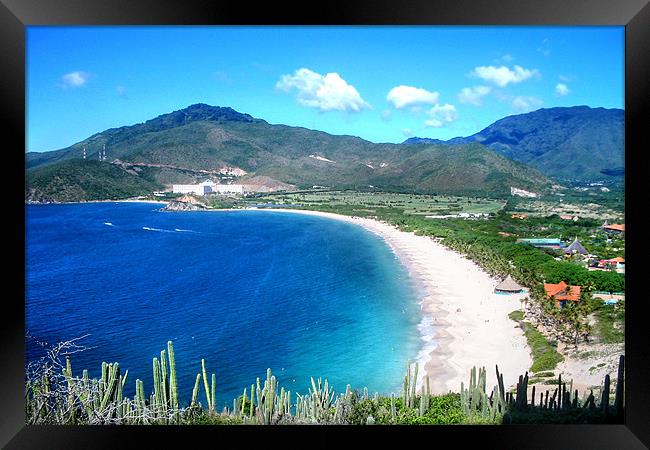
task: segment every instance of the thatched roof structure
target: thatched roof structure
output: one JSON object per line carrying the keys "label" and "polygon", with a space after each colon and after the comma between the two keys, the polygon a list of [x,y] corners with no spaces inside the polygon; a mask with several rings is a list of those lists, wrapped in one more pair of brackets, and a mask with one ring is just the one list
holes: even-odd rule
{"label": "thatched roof structure", "polygon": [[567,247],[564,249],[564,253],[569,254],[578,253],[583,255],[588,253],[586,249],[582,246],[577,237],[576,237],[574,241]]}
{"label": "thatched roof structure", "polygon": [[495,292],[508,293],[517,293],[522,291],[523,289],[509,274],[504,280],[495,287]]}

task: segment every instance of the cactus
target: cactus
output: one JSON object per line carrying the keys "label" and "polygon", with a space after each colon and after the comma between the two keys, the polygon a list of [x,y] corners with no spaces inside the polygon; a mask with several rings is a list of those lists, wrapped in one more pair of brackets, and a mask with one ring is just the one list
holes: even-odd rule
{"label": "cactus", "polygon": [[419,364],[420,363],[416,362],[414,372],[413,381],[411,389],[411,398],[410,403],[411,407],[415,407],[416,391],[417,378],[418,374]]}
{"label": "cactus", "polygon": [[249,419],[252,419],[254,408],[254,386],[255,385],[251,384],[250,397],[250,402]]}
{"label": "cactus", "polygon": [[205,390],[206,400],[208,408],[209,411],[213,411],[213,406],[211,403],[210,392],[207,375],[206,371],[205,360],[201,359],[203,382]]}
{"label": "cactus", "polygon": [[158,359],[155,356],[153,359],[153,371],[154,391],[155,403],[156,407],[155,410],[158,414],[158,412],[162,411],[163,399],[162,377],[160,364]]}
{"label": "cactus", "polygon": [[140,417],[144,416],[143,415],[144,409],[144,401],[140,402],[141,396],[142,384],[142,380],[136,379],[136,391],[135,398],[134,398],[137,414]]}
{"label": "cactus", "polygon": [[410,398],[409,394],[410,388],[410,363],[407,363],[407,371],[404,379],[403,392],[403,403],[405,408],[407,408],[411,406],[409,402]]}
{"label": "cactus", "polygon": [[601,408],[606,417],[608,414],[609,404],[610,382],[610,377],[608,373],[605,377],[604,384],[602,391],[601,402]]}
{"label": "cactus", "polygon": [[179,407],[177,387],[176,370],[174,354],[173,344],[170,339],[167,344],[168,344],[168,352],[170,371],[170,378],[169,382],[170,388],[170,405],[172,410],[174,410],[175,415]]}
{"label": "cactus", "polygon": [[169,400],[168,390],[167,369],[167,359],[165,350],[161,350],[160,354],[161,374],[161,386],[162,398],[165,411]]}
{"label": "cactus", "polygon": [[616,416],[621,420],[623,419],[624,401],[624,378],[625,358],[622,354],[619,359],[619,364],[618,369],[616,390],[614,407]]}
{"label": "cactus", "polygon": [[116,361],[115,363],[111,364],[107,374],[107,386],[103,397],[100,404],[100,411],[104,411],[112,397],[114,391],[116,386],[117,380],[119,376],[119,365]]}
{"label": "cactus", "polygon": [[201,376],[200,372],[199,374],[198,372],[195,380],[195,384],[192,392],[191,405],[192,406],[196,405],[197,401],[198,393]]}

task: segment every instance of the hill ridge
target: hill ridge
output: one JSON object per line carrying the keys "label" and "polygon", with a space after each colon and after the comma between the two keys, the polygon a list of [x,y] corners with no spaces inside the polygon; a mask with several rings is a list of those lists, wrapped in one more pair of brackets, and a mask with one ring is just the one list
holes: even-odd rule
{"label": "hill ridge", "polygon": [[402,144],[410,145],[425,143],[432,143],[444,145],[473,142],[479,142],[506,157],[532,166],[542,171],[545,175],[563,180],[578,180],[605,179],[624,175],[624,110],[616,108],[592,107],[585,105],[580,106],[543,108],[527,113],[511,115],[498,120],[477,133],[466,137],[457,137],[444,141],[437,139],[414,137],[405,140]]}
{"label": "hill ridge", "polygon": [[[38,179],[42,189],[48,191],[46,174],[53,178],[54,170],[44,170],[55,165],[65,172],[68,183],[79,184],[84,177],[84,164],[70,164],[69,161],[80,161],[84,146],[90,160],[97,160],[105,144],[108,163],[117,160],[121,163],[148,166],[149,181],[164,185],[197,181],[191,171],[216,171],[225,166],[240,170],[247,177],[267,177],[271,180],[301,188],[310,188],[314,185],[348,189],[379,189],[426,193],[437,192],[465,192],[489,195],[508,195],[511,186],[534,191],[548,189],[552,182],[537,170],[511,160],[476,142],[460,143],[454,146],[429,144],[413,146],[370,142],[355,136],[335,136],[325,132],[284,125],[274,125],[227,107],[218,107],[199,103],[152,119],[140,124],[106,130],[66,148],[40,155],[28,155],[28,179]],[[95,179],[113,172],[93,168]],[[130,183],[131,186],[146,186],[141,183]],[[66,164],[75,172],[64,170]],[[184,171],[173,169],[180,166]]]}

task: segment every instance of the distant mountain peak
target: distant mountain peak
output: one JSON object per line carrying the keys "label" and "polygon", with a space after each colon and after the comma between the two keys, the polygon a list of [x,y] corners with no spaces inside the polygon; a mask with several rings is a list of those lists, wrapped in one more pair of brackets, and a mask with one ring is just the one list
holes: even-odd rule
{"label": "distant mountain peak", "polygon": [[431,138],[411,137],[402,142],[402,144],[412,145],[419,144],[446,144],[447,142],[443,140]]}
{"label": "distant mountain peak", "polygon": [[624,110],[615,108],[591,107],[584,105],[579,106],[543,108],[527,113],[511,115],[498,120],[474,135],[444,141],[436,139],[412,137],[404,141],[405,145],[422,144],[440,144],[445,145],[478,142],[508,158],[534,167],[549,176],[560,179],[600,179],[604,177],[621,177],[624,172]]}
{"label": "distant mountain peak", "polygon": [[155,121],[159,119],[170,118],[177,120],[182,118],[186,121],[206,120],[221,121],[253,122],[261,120],[254,118],[248,114],[238,112],[230,107],[213,106],[203,103],[196,103],[179,110],[166,114],[157,117],[147,122]]}

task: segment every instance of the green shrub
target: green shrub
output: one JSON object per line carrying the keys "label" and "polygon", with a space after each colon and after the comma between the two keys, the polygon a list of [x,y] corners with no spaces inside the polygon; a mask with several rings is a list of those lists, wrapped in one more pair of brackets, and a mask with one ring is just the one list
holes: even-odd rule
{"label": "green shrub", "polygon": [[516,321],[520,321],[523,320],[524,316],[524,314],[523,312],[519,310],[516,310],[512,312],[507,316],[512,320]]}
{"label": "green shrub", "polygon": [[417,409],[400,410],[398,413],[397,423],[407,425],[447,425],[469,423],[467,417],[463,414],[460,402],[460,394],[447,394],[447,395],[432,397],[430,400],[429,407],[423,416],[418,416]]}
{"label": "green shrub", "polygon": [[532,353],[533,363],[530,370],[535,373],[542,371],[547,371],[554,370],[558,363],[564,360],[563,356],[557,352],[553,345],[546,339],[544,335],[527,322],[523,322],[524,331],[527,341]]}

